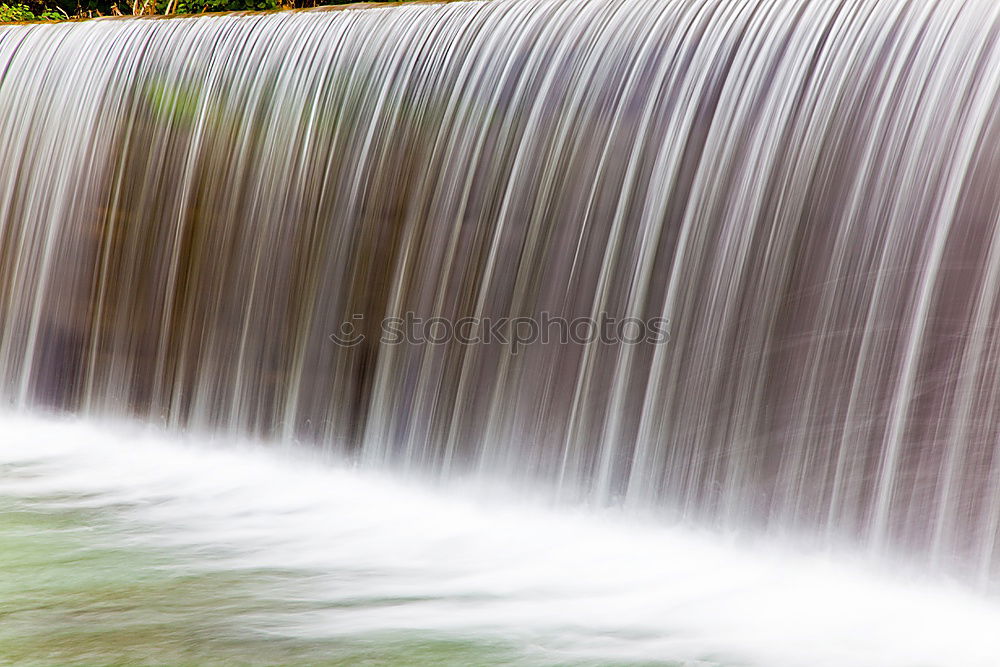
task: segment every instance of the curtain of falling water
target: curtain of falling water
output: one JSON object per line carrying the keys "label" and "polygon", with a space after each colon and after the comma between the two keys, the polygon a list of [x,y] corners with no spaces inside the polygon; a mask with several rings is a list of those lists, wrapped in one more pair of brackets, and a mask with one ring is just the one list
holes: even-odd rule
{"label": "curtain of falling water", "polygon": [[[1000,117],[1000,5],[990,0],[499,0],[364,10],[164,20],[127,20],[0,28],[0,387],[11,403],[51,405],[92,414],[131,413],[173,425],[322,442],[378,463],[548,479],[565,491],[661,507],[700,521],[802,529],[925,553],[940,564],[959,560],[990,576],[1000,522]],[[380,344],[380,322],[410,312],[423,317],[662,317],[670,320],[670,343],[534,345]],[[348,321],[367,339],[345,348],[330,339]]]}

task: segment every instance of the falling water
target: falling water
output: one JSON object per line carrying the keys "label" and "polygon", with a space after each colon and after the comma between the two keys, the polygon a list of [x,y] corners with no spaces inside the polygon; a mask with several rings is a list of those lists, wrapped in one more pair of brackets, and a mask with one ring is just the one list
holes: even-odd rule
{"label": "falling water", "polygon": [[[921,554],[937,566],[968,568],[986,582],[996,570],[1000,513],[1000,149],[1000,6],[990,0],[500,0],[357,10],[162,20],[117,20],[0,28],[0,391],[13,406],[49,406],[101,417],[129,415],[188,430],[322,444],[366,462],[450,474],[476,472],[552,486],[561,496],[644,507],[705,525],[754,526]],[[500,318],[669,323],[667,336],[631,340],[530,341],[521,346],[459,340],[391,342],[383,338],[385,318],[465,318],[474,334]]]}

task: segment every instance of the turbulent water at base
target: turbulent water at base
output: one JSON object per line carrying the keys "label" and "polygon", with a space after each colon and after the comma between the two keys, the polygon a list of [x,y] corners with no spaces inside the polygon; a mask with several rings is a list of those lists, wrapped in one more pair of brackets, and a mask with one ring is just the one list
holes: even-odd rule
{"label": "turbulent water at base", "polygon": [[742,543],[712,535],[628,518],[619,509],[603,513],[540,509],[534,501],[451,483],[435,488],[378,473],[329,464],[306,451],[168,436],[160,428],[0,415],[4,436],[0,448],[0,663],[16,665],[249,665],[467,667],[491,665],[719,667],[995,667],[1000,650],[1000,606],[960,588],[871,568],[851,558],[808,555],[800,550]]}
{"label": "turbulent water at base", "polygon": [[[502,0],[357,10],[163,20],[120,20],[0,28],[0,390],[14,407],[49,406],[95,416],[129,415],[199,432],[318,443],[371,463],[448,474],[475,472],[551,486],[564,497],[640,506],[705,525],[771,528],[921,555],[938,567],[967,569],[987,583],[997,572],[1000,520],[1000,145],[1000,5],[990,0]],[[382,321],[408,314],[480,323],[502,317],[668,320],[670,341],[504,344],[380,342]],[[364,342],[346,347],[333,340],[351,325]]]}

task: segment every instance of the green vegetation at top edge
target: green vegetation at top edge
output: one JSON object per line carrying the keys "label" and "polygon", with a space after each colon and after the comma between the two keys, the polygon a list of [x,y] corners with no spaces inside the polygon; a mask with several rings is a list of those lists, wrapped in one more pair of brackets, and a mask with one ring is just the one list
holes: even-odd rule
{"label": "green vegetation at top edge", "polygon": [[[109,16],[186,15],[212,12],[263,11],[281,9],[300,9],[325,6],[355,4],[360,0],[26,0],[19,2],[8,0],[14,4],[0,3],[0,24],[45,21],[55,21]],[[404,2],[412,0],[397,0]]]}

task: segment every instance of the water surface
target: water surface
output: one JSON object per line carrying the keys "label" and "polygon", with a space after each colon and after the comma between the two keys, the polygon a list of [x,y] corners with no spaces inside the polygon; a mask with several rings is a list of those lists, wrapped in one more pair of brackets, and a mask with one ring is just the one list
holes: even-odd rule
{"label": "water surface", "polygon": [[174,435],[134,423],[102,424],[91,421],[8,415],[0,418],[4,436],[0,449],[0,662],[29,665],[112,664],[370,664],[374,665],[623,664],[750,666],[994,667],[1000,651],[1000,605],[953,585],[887,569],[843,553],[827,556],[771,540],[751,540],[651,522],[612,511],[552,507],[540,499],[514,498],[485,484],[457,483],[443,487],[322,459],[314,451]]}

